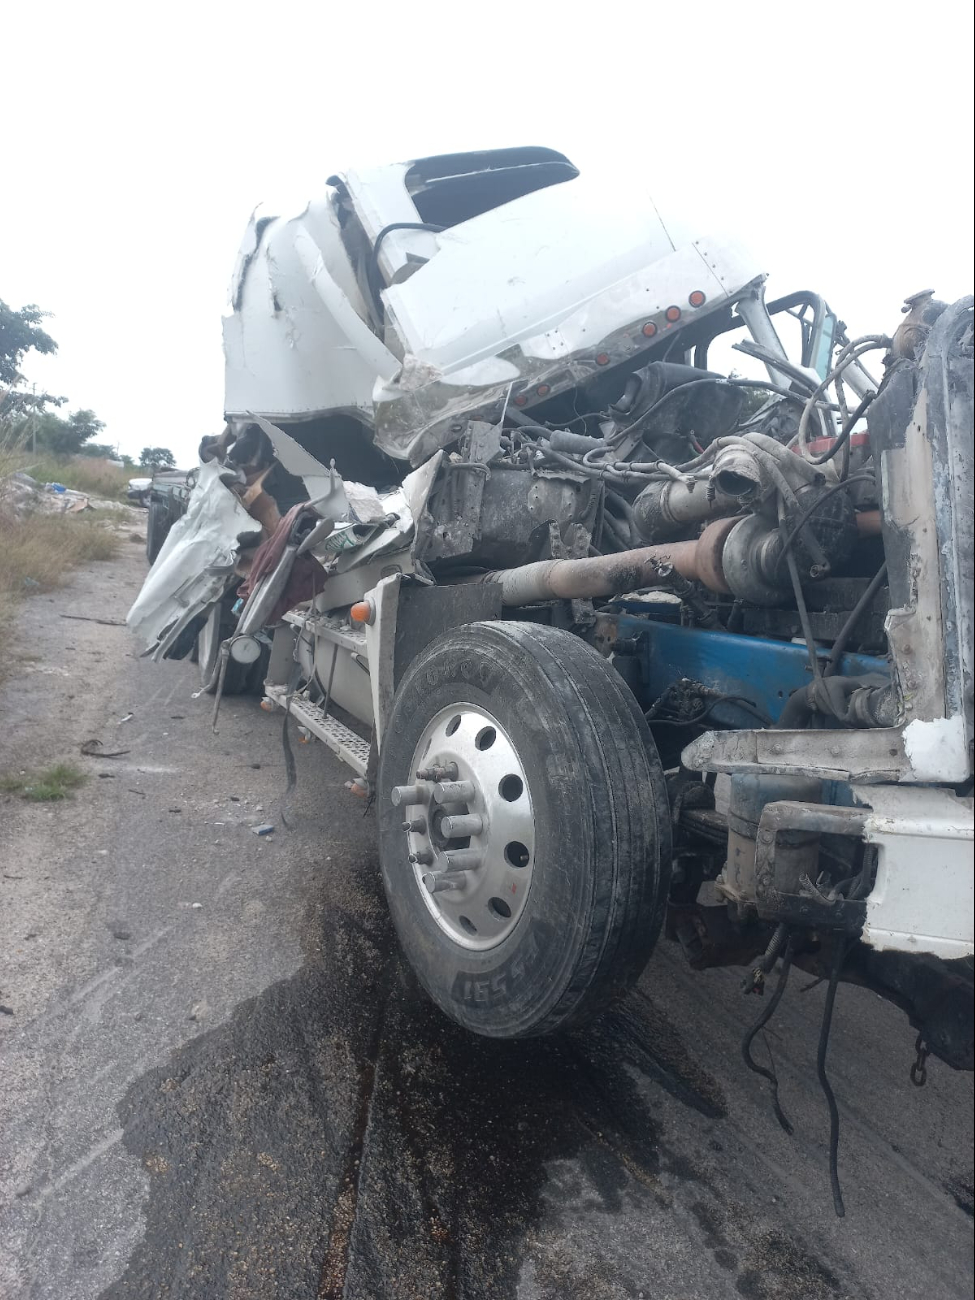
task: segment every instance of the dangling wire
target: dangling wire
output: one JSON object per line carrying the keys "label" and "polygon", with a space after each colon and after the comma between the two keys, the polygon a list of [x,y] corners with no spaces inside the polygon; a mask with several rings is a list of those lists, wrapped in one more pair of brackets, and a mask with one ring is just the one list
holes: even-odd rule
{"label": "dangling wire", "polygon": [[834,1207],[837,1217],[845,1217],[845,1210],[838,1175],[839,1116],[834,1094],[826,1073],[825,1064],[836,992],[840,974],[849,946],[848,938],[838,935],[836,939],[824,1009],[817,1056],[817,1072],[820,1084],[828,1105],[830,1122],[829,1168]]}
{"label": "dangling wire", "polygon": [[765,1026],[774,1014],[785,991],[792,962],[792,940],[791,935],[787,939],[777,984],[773,994],[752,1026],[746,1033],[741,1044],[742,1057],[749,1070],[762,1076],[769,1082],[773,1109],[779,1124],[787,1134],[792,1135],[794,1131],[780,1104],[778,1093],[778,1081],[770,1051],[769,1053],[771,1069],[761,1065],[751,1056],[751,1045],[757,1035]]}

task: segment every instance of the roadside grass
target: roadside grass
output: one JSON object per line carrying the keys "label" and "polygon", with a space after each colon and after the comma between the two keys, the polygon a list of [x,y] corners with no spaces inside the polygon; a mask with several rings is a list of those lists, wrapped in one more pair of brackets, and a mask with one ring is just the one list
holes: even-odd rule
{"label": "roadside grass", "polygon": [[106,518],[108,512],[95,511],[77,515],[32,515],[18,521],[0,516],[0,593],[12,596],[52,590],[63,581],[67,570],[85,562],[109,560],[116,554],[118,543],[117,535],[104,524],[123,521]]}
{"label": "roadside grass", "polygon": [[120,543],[120,534],[113,525],[128,522],[123,512],[106,509],[75,515],[50,515],[34,514],[18,521],[0,512],[0,681],[11,668],[10,655],[19,604],[24,597],[51,591],[66,581],[72,568],[93,561],[106,561],[116,556]]}
{"label": "roadside grass", "polygon": [[0,775],[0,793],[12,794],[32,802],[53,802],[72,797],[74,791],[81,787],[87,779],[87,775],[71,763],[57,763],[34,772]]}

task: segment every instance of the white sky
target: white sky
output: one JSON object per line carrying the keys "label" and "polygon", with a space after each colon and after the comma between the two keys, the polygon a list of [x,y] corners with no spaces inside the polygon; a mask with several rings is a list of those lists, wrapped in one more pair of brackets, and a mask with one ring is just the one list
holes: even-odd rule
{"label": "white sky", "polygon": [[302,204],[337,169],[459,150],[528,144],[560,149],[585,171],[623,169],[643,180],[663,212],[690,218],[702,233],[744,233],[771,273],[771,295],[806,287],[822,292],[855,333],[894,329],[903,297],[929,286],[949,300],[972,291],[972,15],[958,0],[741,3],[651,4],[491,0],[482,4],[229,3],[225,0],[150,5],[21,1],[4,9],[0,71],[7,139],[0,181],[0,297],[16,308],[31,301],[50,311],[59,354],[29,363],[27,377],[107,420],[105,438],[136,454],[146,444],[170,446],[183,463],[193,463],[200,435],[221,428],[223,376],[219,325],[234,257],[250,211],[262,199],[274,210]]}

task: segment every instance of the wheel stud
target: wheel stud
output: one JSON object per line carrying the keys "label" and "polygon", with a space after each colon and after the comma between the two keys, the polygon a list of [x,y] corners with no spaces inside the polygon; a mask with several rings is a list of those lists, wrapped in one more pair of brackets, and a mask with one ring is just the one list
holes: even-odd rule
{"label": "wheel stud", "polygon": [[441,828],[446,838],[456,838],[482,834],[484,827],[484,822],[482,817],[477,813],[461,815],[445,816],[441,819]]}
{"label": "wheel stud", "polygon": [[426,818],[422,816],[411,820],[407,820],[401,823],[403,831],[425,834],[427,830],[427,825]]}
{"label": "wheel stud", "polygon": [[440,804],[468,802],[475,797],[475,787],[471,781],[442,781],[433,786],[433,796],[435,801]]}
{"label": "wheel stud", "polygon": [[409,855],[409,861],[416,865],[428,866],[432,864],[434,860],[433,853],[427,849],[421,849]]}
{"label": "wheel stud", "polygon": [[447,861],[449,869],[461,871],[478,869],[483,864],[483,857],[480,851],[473,849],[463,849],[451,850],[447,849],[444,855]]}
{"label": "wheel stud", "polygon": [[392,804],[396,806],[426,803],[429,798],[429,787],[417,784],[406,786],[398,786],[393,788],[390,795]]}
{"label": "wheel stud", "polygon": [[431,894],[462,888],[466,874],[462,871],[452,872],[445,872],[436,873],[432,872],[423,875],[422,880],[425,887]]}

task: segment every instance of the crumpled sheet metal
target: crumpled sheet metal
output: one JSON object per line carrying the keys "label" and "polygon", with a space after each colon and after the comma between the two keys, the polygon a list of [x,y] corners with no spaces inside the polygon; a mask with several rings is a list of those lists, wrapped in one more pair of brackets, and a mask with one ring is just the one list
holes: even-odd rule
{"label": "crumpled sheet metal", "polygon": [[[402,551],[409,545],[415,531],[414,522],[425,504],[440,458],[409,475],[401,487],[382,494],[368,485],[343,480],[336,470],[325,466],[281,428],[254,413],[253,418],[270,439],[277,459],[287,471],[303,479],[314,509],[322,518],[333,520],[334,526],[319,544],[306,549],[324,565],[340,573],[383,554]],[[362,531],[371,524],[375,526],[372,532]]]}
{"label": "crumpled sheet metal", "polygon": [[233,569],[239,548],[239,534],[256,532],[258,527],[235,494],[220,480],[224,469],[216,460],[200,467],[195,488],[190,496],[187,511],[173,526],[125,622],[147,645],[146,653],[159,660],[186,625],[200,612],[221,596]]}

